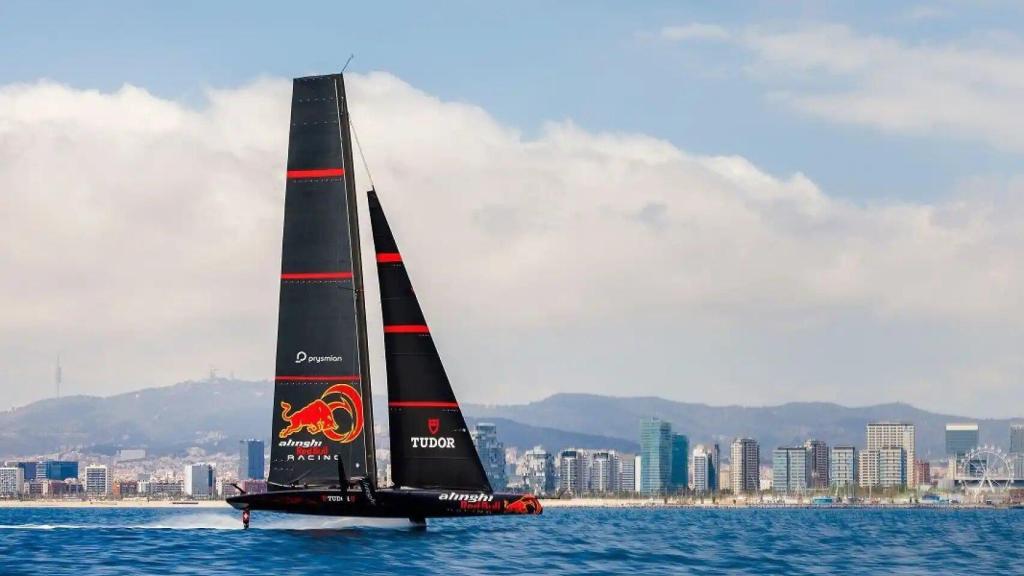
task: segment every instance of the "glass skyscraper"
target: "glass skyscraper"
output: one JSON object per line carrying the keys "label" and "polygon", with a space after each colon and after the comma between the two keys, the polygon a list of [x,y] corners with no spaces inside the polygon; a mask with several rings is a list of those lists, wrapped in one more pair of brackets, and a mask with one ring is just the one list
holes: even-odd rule
{"label": "glass skyscraper", "polygon": [[959,458],[979,445],[979,426],[975,423],[968,424],[947,424],[945,428],[945,447],[947,455]]}
{"label": "glass skyscraper", "polygon": [[688,486],[688,481],[689,441],[687,436],[682,434],[673,434],[671,438],[670,489],[674,491],[678,491],[685,490]]}
{"label": "glass skyscraper", "polygon": [[640,425],[641,445],[641,492],[648,495],[665,493],[669,488],[671,477],[672,437],[670,424],[657,418],[642,420]]}
{"label": "glass skyscraper", "polygon": [[264,442],[261,440],[250,439],[240,441],[240,456],[238,474],[238,480],[261,480],[265,478],[264,471]]}
{"label": "glass skyscraper", "polygon": [[507,485],[505,451],[503,443],[499,442],[496,425],[491,423],[479,422],[471,432],[471,438],[474,443],[489,482],[493,490],[504,490]]}

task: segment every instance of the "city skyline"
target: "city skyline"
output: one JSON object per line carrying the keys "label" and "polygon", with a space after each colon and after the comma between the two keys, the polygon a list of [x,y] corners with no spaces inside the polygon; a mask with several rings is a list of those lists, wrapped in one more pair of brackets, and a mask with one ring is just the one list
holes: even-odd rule
{"label": "city skyline", "polygon": [[[546,23],[530,30],[500,24],[500,15],[484,8],[404,6],[394,32],[436,47],[430,54],[384,46],[377,34],[346,32],[269,5],[246,6],[246,26],[237,26],[237,10],[222,6],[202,13],[206,23],[186,49],[166,35],[198,26],[187,10],[65,7],[27,2],[5,8],[0,45],[23,56],[0,72],[0,120],[6,152],[0,156],[0,182],[13,193],[0,243],[0,265],[22,273],[0,279],[0,298],[11,304],[0,326],[3,406],[21,405],[51,393],[55,356],[61,354],[64,394],[106,394],[185,380],[211,367],[251,379],[271,376],[281,211],[288,77],[337,70],[354,51],[350,74],[356,126],[378,189],[388,192],[394,221],[403,232],[425,304],[460,398],[482,404],[534,399],[565,391],[630,392],[718,404],[810,400],[854,404],[900,401],[939,411],[966,410],[976,417],[1019,416],[1024,396],[1015,342],[1021,340],[1020,175],[1016,76],[1023,63],[1019,8],[1000,6],[984,12],[950,4],[926,17],[888,12],[877,2],[860,11],[778,5],[771,19],[759,10],[660,3],[638,11],[612,5],[548,7]],[[369,23],[385,17],[385,8],[358,7],[344,20]],[[480,48],[468,53],[441,30],[470,31]],[[587,32],[570,38],[561,31],[584,18]],[[949,91],[959,95],[954,103],[928,96]],[[321,5],[322,13],[339,15],[341,7]],[[370,356],[380,366],[379,337]],[[443,280],[422,272],[447,269]],[[46,33],[16,24],[36,22]]]}

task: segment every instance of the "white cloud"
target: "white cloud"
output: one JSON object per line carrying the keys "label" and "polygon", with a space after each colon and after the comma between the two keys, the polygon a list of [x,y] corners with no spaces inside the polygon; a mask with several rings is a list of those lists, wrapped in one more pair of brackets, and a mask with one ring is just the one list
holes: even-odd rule
{"label": "white cloud", "polygon": [[1024,50],[1018,37],[1005,34],[973,36],[958,43],[910,43],[883,36],[858,34],[844,25],[820,24],[781,28],[753,27],[724,32],[722,38],[729,38],[754,56],[747,69],[751,74],[773,88],[775,97],[797,110],[829,121],[870,126],[887,132],[952,137],[986,143],[998,149],[1024,153],[1024,117],[1019,112],[1019,104],[1024,98]]}
{"label": "white cloud", "polygon": [[[884,327],[893,321],[954,332],[974,326],[984,342],[989,325],[1016,333],[1024,327],[1024,213],[1019,198],[1024,184],[1010,183],[1004,196],[979,192],[940,204],[880,204],[860,207],[831,197],[801,173],[780,177],[766,173],[741,157],[701,157],[645,135],[593,133],[567,122],[549,124],[535,140],[465,103],[443,102],[384,73],[349,78],[354,119],[383,201],[448,363],[470,400],[501,401],[530,399],[555,390],[659,394],[711,402],[737,401],[737,393],[755,403],[789,398],[765,388],[764,376],[728,372],[731,333],[761,333],[766,340],[751,346],[751,358],[777,346],[778,339],[811,326],[840,330],[849,314]],[[13,404],[46,395],[57,349],[65,350],[69,388],[106,393],[197,376],[211,364],[240,376],[268,377],[272,370],[289,85],[275,79],[212,92],[200,109],[156,97],[129,85],[114,93],[83,91],[47,82],[0,88],[0,384]],[[855,396],[821,398],[812,386],[805,393],[825,400],[913,399],[921,388],[864,386]],[[712,338],[719,347],[689,363],[653,351]],[[800,378],[821,381],[843,377],[822,366]],[[957,365],[958,374],[982,370],[970,363]],[[639,380],[622,389],[622,373]],[[839,355],[846,344],[839,338],[831,351]]]}
{"label": "white cloud", "polygon": [[672,26],[668,26],[661,29],[660,35],[663,39],[675,41],[690,40],[708,40],[719,41],[729,39],[731,36],[728,30],[721,26],[701,23],[690,23],[685,25]]}

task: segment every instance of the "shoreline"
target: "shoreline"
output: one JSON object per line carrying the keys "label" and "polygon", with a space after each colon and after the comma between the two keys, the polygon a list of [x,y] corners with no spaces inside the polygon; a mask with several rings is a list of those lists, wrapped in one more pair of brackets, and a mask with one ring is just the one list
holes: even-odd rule
{"label": "shoreline", "polygon": [[[545,499],[541,498],[542,507],[553,509],[560,508],[638,508],[661,509],[667,508],[688,509],[981,509],[1006,510],[1008,506],[995,506],[977,503],[933,504],[892,503],[888,504],[837,504],[817,505],[810,503],[769,503],[721,502],[715,503],[669,502],[639,499]],[[150,508],[177,509],[232,509],[224,500],[182,501],[156,500],[0,500],[0,508]]]}

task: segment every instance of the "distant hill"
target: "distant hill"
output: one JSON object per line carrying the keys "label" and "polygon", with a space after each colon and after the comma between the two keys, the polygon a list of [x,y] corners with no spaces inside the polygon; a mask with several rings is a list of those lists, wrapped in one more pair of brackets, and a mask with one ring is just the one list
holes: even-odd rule
{"label": "distant hill", "polygon": [[796,402],[767,407],[718,406],[670,401],[654,397],[623,398],[584,394],[557,394],[543,400],[521,405],[467,406],[466,411],[476,417],[500,417],[527,424],[540,425],[557,421],[559,428],[577,432],[635,439],[639,434],[639,420],[648,417],[657,417],[672,423],[674,430],[688,435],[692,443],[720,442],[724,451],[735,436],[749,436],[761,442],[762,459],[769,460],[771,450],[776,447],[802,444],[807,438],[819,438],[831,444],[865,445],[866,423],[877,421],[907,421],[915,424],[918,455],[922,458],[942,458],[944,451],[944,426],[950,422],[977,422],[981,429],[981,442],[1007,448],[1010,419],[981,419],[933,413],[902,403],[894,403],[852,408],[830,403]]}
{"label": "distant hill", "polygon": [[[983,442],[1006,446],[1009,420],[985,420],[931,413],[902,403],[853,408],[827,403],[791,403],[770,407],[721,407],[671,401],[652,397],[623,398],[581,394],[559,394],[529,404],[488,406],[469,404],[463,406],[470,425],[483,419],[497,424],[502,441],[508,446],[527,448],[540,444],[552,452],[568,447],[593,448],[605,447],[628,452],[637,451],[639,419],[654,416],[672,422],[674,430],[687,434],[692,444],[718,441],[725,453],[733,436],[746,435],[759,439],[765,461],[775,446],[798,444],[813,436],[833,444],[864,445],[865,423],[880,420],[910,421],[917,425],[917,445],[921,457],[942,457],[944,424],[955,421],[976,421],[981,425]],[[239,439],[252,437],[268,439],[272,396],[271,383],[217,379],[142,390],[109,397],[77,396],[44,400],[0,414],[0,457],[49,453],[68,448],[111,454],[120,447],[144,447],[156,454],[179,453],[195,445],[212,452],[235,450]],[[382,433],[379,445],[387,446],[386,403],[383,397],[374,397],[374,408]]]}

